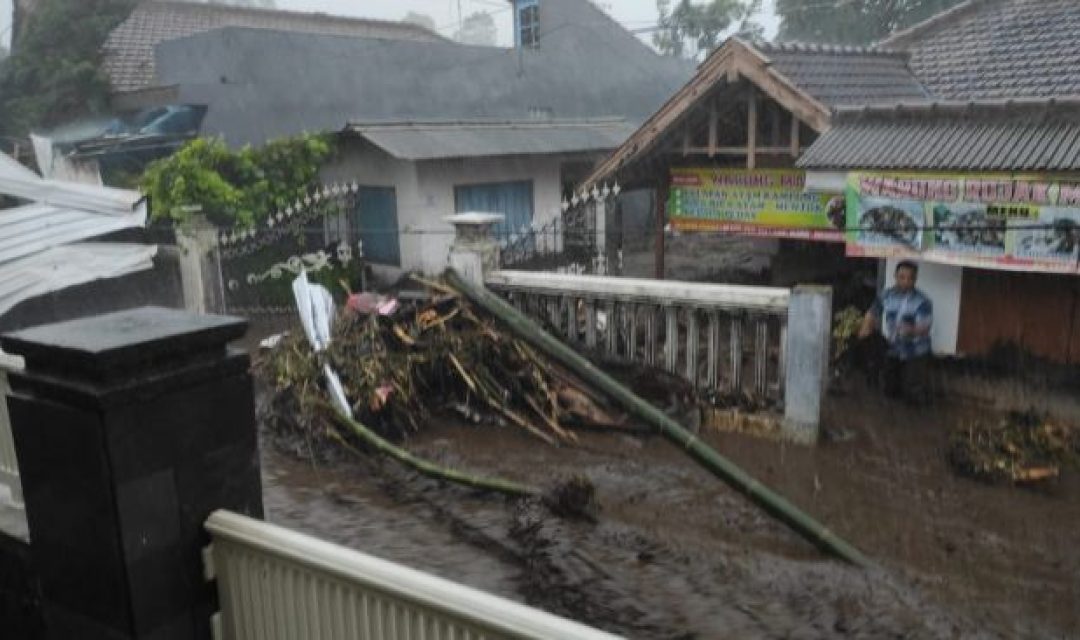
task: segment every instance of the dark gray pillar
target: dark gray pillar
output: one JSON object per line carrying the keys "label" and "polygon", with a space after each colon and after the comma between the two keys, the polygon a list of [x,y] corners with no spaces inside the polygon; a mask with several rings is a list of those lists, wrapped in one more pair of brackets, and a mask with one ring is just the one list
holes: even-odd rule
{"label": "dark gray pillar", "polygon": [[212,510],[222,507],[259,518],[262,514],[258,453],[248,356],[227,350],[227,343],[242,336],[247,326],[243,320],[157,308],[144,308],[29,329],[0,337],[3,350],[26,357],[26,372],[11,376],[10,411],[22,478],[33,560],[41,582],[49,638],[168,639],[209,638],[209,618],[216,608],[214,590],[203,580],[200,551],[208,541],[202,524]]}

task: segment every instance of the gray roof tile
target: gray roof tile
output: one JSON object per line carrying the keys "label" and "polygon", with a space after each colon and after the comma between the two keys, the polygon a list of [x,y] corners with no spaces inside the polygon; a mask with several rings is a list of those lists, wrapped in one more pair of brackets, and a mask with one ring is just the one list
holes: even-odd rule
{"label": "gray roof tile", "polygon": [[903,46],[911,52],[911,68],[929,90],[940,98],[952,100],[974,100],[999,97],[1047,97],[1080,94],[1080,47],[1075,42],[1080,29],[1080,0],[984,0],[926,26],[885,41],[886,45]]}
{"label": "gray roof tile", "polygon": [[155,83],[155,46],[162,42],[224,27],[243,27],[318,34],[420,41],[442,41],[442,37],[421,27],[409,23],[347,18],[315,13],[304,13],[184,2],[152,0],[138,5],[127,19],[113,30],[103,46],[104,68],[115,92],[126,92],[144,88]]}
{"label": "gray roof tile", "polygon": [[927,99],[931,96],[915,77],[909,67],[907,53],[870,48],[820,45],[786,44],[782,45],[755,43],[755,47],[772,62],[772,66],[796,85],[827,106],[855,105],[918,101]]}

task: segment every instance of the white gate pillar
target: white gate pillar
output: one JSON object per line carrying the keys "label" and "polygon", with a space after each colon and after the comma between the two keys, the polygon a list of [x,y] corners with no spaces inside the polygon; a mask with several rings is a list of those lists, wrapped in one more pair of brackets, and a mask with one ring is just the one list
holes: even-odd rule
{"label": "white gate pillar", "polygon": [[458,214],[445,217],[455,228],[455,236],[450,253],[450,266],[464,278],[474,284],[483,285],[485,275],[499,268],[500,260],[500,248],[492,233],[494,226],[503,220],[504,216],[499,214],[475,213]]}

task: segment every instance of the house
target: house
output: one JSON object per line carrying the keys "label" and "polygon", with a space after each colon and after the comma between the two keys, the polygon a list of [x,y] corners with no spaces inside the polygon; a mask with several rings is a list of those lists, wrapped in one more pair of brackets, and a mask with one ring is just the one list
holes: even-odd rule
{"label": "house", "polygon": [[[327,242],[357,231],[368,259],[410,270],[438,271],[446,262],[452,230],[442,217],[465,210],[495,211],[506,216],[505,234],[540,227],[561,216],[560,204],[570,188],[653,112],[692,72],[690,63],[660,56],[587,0],[516,0],[506,6],[515,13],[516,39],[514,48],[471,46],[438,39],[412,39],[317,33],[302,29],[279,30],[225,27],[162,42],[156,46],[152,87],[140,89],[144,98],[156,95],[161,103],[205,106],[201,135],[221,136],[231,145],[258,144],[273,138],[307,132],[337,132],[340,140],[338,160],[324,169],[325,180],[359,184],[364,208],[327,227]],[[145,82],[145,69],[131,83]]]}
{"label": "house", "polygon": [[[919,282],[936,301],[934,348],[939,353],[985,354],[1004,341],[1053,360],[1075,362],[1080,352],[1074,332],[1078,291],[1075,226],[1080,213],[1064,195],[1074,193],[1080,138],[1076,136],[1076,96],[1080,95],[1080,51],[1069,36],[1080,26],[1080,4],[1067,0],[970,0],[869,48],[757,44],[730,40],[701,65],[696,75],[580,185],[583,192],[606,179],[659,191],[660,217],[677,229],[787,238],[776,259],[811,250],[804,274],[810,276],[814,264],[878,265],[882,283],[899,258],[916,258],[924,264]],[[903,210],[908,217],[876,235],[861,228]],[[663,265],[663,230],[658,231],[657,263]],[[973,235],[965,229],[984,224],[988,227]],[[973,202],[965,198],[969,188],[980,194]],[[984,246],[971,246],[971,237],[982,238]]]}
{"label": "house", "polygon": [[[857,226],[870,209],[887,205],[910,211],[928,228],[917,247],[878,242],[864,233],[848,238],[849,254],[887,258],[887,273],[901,257],[921,260],[924,280],[935,289],[937,306],[950,320],[935,337],[947,353],[984,354],[1005,344],[1056,362],[1080,363],[1080,333],[1077,329],[1080,271],[1080,190],[1080,49],[1072,39],[1080,25],[1080,4],[1069,0],[971,0],[883,41],[879,46],[905,52],[913,71],[935,98],[930,102],[847,109],[834,114],[832,127],[799,159],[811,185],[847,180],[849,225]],[[898,192],[888,180],[899,177],[907,181]]]}

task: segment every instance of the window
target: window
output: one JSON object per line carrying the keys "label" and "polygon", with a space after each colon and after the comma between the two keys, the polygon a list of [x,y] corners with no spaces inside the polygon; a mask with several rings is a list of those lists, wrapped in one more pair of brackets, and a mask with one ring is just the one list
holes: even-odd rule
{"label": "window", "polygon": [[533,47],[538,47],[540,36],[540,26],[538,0],[519,0],[517,4],[518,46]]}
{"label": "window", "polygon": [[455,186],[455,209],[457,213],[473,212],[496,213],[505,216],[504,221],[497,226],[496,233],[499,238],[507,238],[530,226],[534,215],[533,184],[531,181],[512,182]]}

